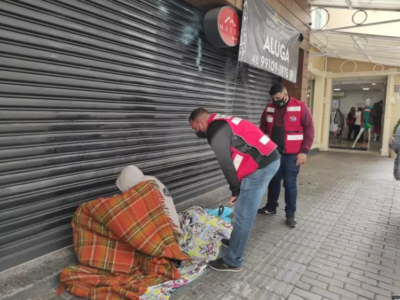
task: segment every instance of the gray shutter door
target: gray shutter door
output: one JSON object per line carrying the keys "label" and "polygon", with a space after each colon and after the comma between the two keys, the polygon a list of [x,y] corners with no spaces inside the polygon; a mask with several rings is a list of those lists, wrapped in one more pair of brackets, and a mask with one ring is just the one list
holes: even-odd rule
{"label": "gray shutter door", "polygon": [[188,123],[189,114],[196,107],[204,107],[215,112],[234,114],[258,123],[268,99],[268,89],[277,78],[268,73],[237,64],[237,49],[219,51],[208,44],[202,32],[203,13],[179,0],[45,0],[0,1],[0,271],[72,244],[71,218],[77,206],[83,202],[117,193],[115,181],[122,167],[134,163],[147,174],[158,176],[170,190],[176,204],[225,184],[224,180],[212,151],[206,142],[196,138]]}

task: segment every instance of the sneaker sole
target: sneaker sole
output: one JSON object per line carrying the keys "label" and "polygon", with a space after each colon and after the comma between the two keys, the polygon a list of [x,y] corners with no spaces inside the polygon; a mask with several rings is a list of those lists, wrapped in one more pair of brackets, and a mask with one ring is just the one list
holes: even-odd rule
{"label": "sneaker sole", "polygon": [[276,215],[276,212],[265,212],[267,211],[259,212],[260,211],[256,212],[261,215]]}
{"label": "sneaker sole", "polygon": [[209,266],[210,268],[216,271],[223,272],[230,272],[237,273],[243,270],[241,269],[243,268],[231,269],[219,269],[215,268],[210,265]]}

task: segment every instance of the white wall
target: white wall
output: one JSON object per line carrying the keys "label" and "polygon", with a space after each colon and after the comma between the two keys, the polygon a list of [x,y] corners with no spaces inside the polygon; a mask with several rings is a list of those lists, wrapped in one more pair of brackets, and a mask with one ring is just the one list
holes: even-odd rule
{"label": "white wall", "polygon": [[372,105],[380,100],[385,100],[385,94],[384,92],[362,91],[346,91],[346,97],[344,98],[340,98],[340,102],[339,107],[343,114],[344,114],[346,118],[349,111],[350,111],[351,107],[357,107],[361,106],[361,107],[365,106],[365,102],[363,98],[366,93],[367,93],[372,96],[372,98],[371,105]]}

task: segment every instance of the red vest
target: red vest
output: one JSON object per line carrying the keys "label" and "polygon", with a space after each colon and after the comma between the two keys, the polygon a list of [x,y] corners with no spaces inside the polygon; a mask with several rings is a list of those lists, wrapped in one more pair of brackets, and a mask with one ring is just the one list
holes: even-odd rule
{"label": "red vest", "polygon": [[[304,138],[303,129],[301,122],[303,111],[304,103],[300,101],[290,97],[290,100],[286,108],[286,111],[284,119],[285,135],[284,139],[285,145],[285,154],[296,154],[300,153],[302,144]],[[271,137],[272,130],[274,123],[275,105],[272,103],[267,106],[266,111],[267,130],[266,134]]]}
{"label": "red vest", "polygon": [[[254,124],[246,120],[236,117],[218,114],[211,114],[208,123],[209,124],[214,121],[219,120],[223,120],[227,122],[231,128],[234,136],[240,137],[247,145],[258,150],[261,156],[268,156],[278,147]],[[255,172],[259,166],[255,159],[250,155],[239,151],[239,150],[232,146],[231,149],[231,155],[237,174],[238,180],[241,182],[243,178],[244,178]]]}

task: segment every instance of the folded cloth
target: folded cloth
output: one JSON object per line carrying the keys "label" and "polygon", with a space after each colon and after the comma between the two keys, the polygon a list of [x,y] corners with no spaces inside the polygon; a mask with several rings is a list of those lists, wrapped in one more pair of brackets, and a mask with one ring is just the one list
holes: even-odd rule
{"label": "folded cloth", "polygon": [[188,256],[181,251],[176,239],[170,219],[165,213],[163,208],[164,204],[162,196],[154,181],[146,181],[138,184],[123,194],[108,198],[102,198],[82,204],[75,213],[72,223],[73,231],[73,243],[78,260],[82,265],[66,268],[60,275],[61,286],[59,293],[64,288],[72,294],[79,297],[100,300],[138,299],[140,295],[146,292],[147,287],[159,284],[169,280],[175,280],[181,277],[179,271],[169,259],[180,260],[191,260]]}
{"label": "folded cloth", "polygon": [[189,255],[192,259],[199,260],[204,260],[208,261],[217,259],[218,254],[221,246],[221,239],[224,238],[229,239],[232,229],[232,225],[222,219],[209,215],[202,207],[194,206],[178,214],[179,216],[183,235],[178,237],[178,242],[182,250]]}
{"label": "folded cloth", "polygon": [[231,223],[231,219],[228,216],[232,214],[233,210],[233,209],[229,207],[225,207],[221,205],[218,209],[210,210],[212,209],[206,209],[206,212],[210,215],[224,219],[226,222]]}

